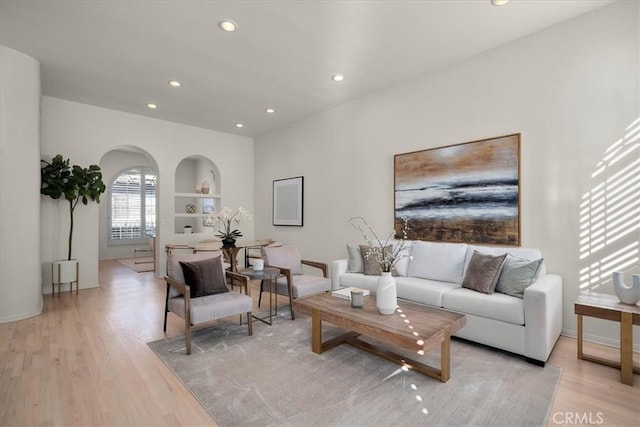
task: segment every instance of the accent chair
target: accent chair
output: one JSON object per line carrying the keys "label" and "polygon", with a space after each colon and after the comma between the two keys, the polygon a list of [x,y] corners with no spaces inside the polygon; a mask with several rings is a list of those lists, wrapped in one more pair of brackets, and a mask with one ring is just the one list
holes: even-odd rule
{"label": "accent chair", "polygon": [[[164,321],[164,331],[166,331],[168,313],[171,312],[185,320],[186,350],[187,355],[191,354],[191,340],[192,330],[198,327],[207,326],[213,321],[240,314],[240,322],[242,322],[242,315],[246,313],[248,334],[252,336],[252,299],[248,294],[248,277],[225,270],[220,250],[190,254],[172,254],[167,257],[167,274],[165,278],[167,285]],[[229,290],[228,284],[240,286],[240,292],[234,292]],[[243,286],[245,294],[241,293]]]}
{"label": "accent chair", "polygon": [[[329,291],[331,288],[331,282],[327,275],[328,269],[328,264],[314,261],[303,260],[297,246],[282,246],[278,247],[264,247],[260,250],[266,266],[275,267],[281,270],[282,276],[277,279],[275,289],[276,295],[281,295],[288,296],[291,315],[291,319],[295,321],[295,315],[293,307],[293,299],[300,298],[311,295]],[[302,265],[306,265],[318,269],[322,272],[322,276],[308,274],[304,274]],[[263,281],[261,285],[258,307],[261,303],[262,293],[267,282]]]}

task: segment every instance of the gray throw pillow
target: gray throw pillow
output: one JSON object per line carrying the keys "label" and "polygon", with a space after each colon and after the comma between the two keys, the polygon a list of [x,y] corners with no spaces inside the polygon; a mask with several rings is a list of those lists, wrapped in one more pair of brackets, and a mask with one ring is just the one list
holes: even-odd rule
{"label": "gray throw pillow", "polygon": [[348,267],[347,272],[352,273],[364,273],[364,263],[362,254],[359,247],[350,245],[347,245],[348,256],[349,258],[348,263]]}
{"label": "gray throw pillow", "polygon": [[542,268],[543,259],[531,261],[526,259],[518,258],[509,255],[506,260],[501,274],[496,287],[496,291],[519,298],[523,298],[525,289],[536,281],[541,272]]}
{"label": "gray throw pillow", "polygon": [[507,254],[496,256],[489,255],[474,251],[472,257],[465,274],[462,285],[463,287],[487,294],[493,294],[496,288],[497,282],[504,265]]}
{"label": "gray throw pillow", "polygon": [[193,298],[230,291],[227,286],[222,268],[221,256],[210,258],[199,261],[189,262],[180,261],[186,284],[190,286],[190,296]]}

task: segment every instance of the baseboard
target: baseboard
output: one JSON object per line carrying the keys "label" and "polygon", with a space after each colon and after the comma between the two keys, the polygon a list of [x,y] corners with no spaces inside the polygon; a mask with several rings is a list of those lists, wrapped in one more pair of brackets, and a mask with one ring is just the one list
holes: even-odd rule
{"label": "baseboard", "polygon": [[[620,348],[620,340],[602,336],[584,333],[583,336],[583,341],[598,344],[615,348]],[[563,329],[560,335],[572,338],[577,338],[577,330],[569,330]],[[640,343],[634,343],[632,347],[634,352],[640,353]]]}

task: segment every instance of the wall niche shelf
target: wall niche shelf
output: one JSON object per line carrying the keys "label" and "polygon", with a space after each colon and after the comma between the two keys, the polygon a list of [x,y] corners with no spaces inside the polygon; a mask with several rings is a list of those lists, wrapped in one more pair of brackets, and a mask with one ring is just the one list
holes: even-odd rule
{"label": "wall niche shelf", "polygon": [[212,194],[192,193],[176,193],[173,195],[177,198],[210,198],[219,199],[222,197],[218,194]]}
{"label": "wall niche shelf", "polygon": [[[204,226],[204,219],[209,216],[214,215],[219,211],[221,204],[221,198],[217,168],[211,160],[200,156],[192,156],[182,160],[178,165],[175,172],[174,215],[174,234],[184,234],[185,226],[191,226],[192,234],[213,233],[214,227]],[[209,185],[209,193],[195,193],[196,187],[200,188],[204,182]]]}

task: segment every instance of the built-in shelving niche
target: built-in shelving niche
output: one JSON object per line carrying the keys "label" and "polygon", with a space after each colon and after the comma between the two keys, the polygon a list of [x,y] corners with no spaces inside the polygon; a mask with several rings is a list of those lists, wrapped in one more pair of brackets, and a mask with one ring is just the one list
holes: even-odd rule
{"label": "built-in shelving niche", "polygon": [[[219,211],[221,202],[219,171],[212,161],[201,156],[191,156],[181,161],[175,170],[174,217],[174,233],[179,234],[185,233],[185,226],[191,226],[192,233],[211,233],[213,229],[204,225],[206,218],[214,213]],[[208,193],[204,193],[206,186],[203,190],[203,181],[209,185]]]}

